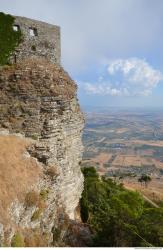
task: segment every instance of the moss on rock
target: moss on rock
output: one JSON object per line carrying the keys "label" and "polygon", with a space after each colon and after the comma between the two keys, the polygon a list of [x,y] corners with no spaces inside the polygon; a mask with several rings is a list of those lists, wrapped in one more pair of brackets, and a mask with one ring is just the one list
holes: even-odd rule
{"label": "moss on rock", "polygon": [[16,31],[13,30],[14,18],[13,16],[0,12],[0,65],[5,65],[9,63],[9,58],[11,54],[19,44],[22,38],[22,35],[20,30]]}
{"label": "moss on rock", "polygon": [[37,209],[33,214],[31,218],[31,221],[34,221],[39,219],[41,215],[42,211],[41,209]]}
{"label": "moss on rock", "polygon": [[20,233],[16,233],[13,237],[11,243],[11,247],[25,247],[24,239],[23,238]]}

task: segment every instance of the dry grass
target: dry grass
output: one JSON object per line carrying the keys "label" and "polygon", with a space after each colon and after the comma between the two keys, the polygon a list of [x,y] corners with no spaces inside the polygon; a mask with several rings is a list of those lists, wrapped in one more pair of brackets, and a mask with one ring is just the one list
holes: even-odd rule
{"label": "dry grass", "polygon": [[26,152],[26,148],[32,141],[26,139],[14,136],[0,136],[0,191],[1,189],[0,196],[0,216],[4,215],[0,219],[4,223],[7,218],[7,209],[11,203],[15,198],[24,201],[25,194],[26,194],[32,184],[36,183],[41,173],[41,169],[33,158],[27,157],[23,154]]}
{"label": "dry grass", "polygon": [[133,180],[125,179],[123,183],[126,188],[139,191],[140,192],[144,195],[148,197],[150,199],[155,202],[158,202],[163,200],[163,179],[158,180],[154,178],[152,178],[152,180],[149,184],[147,188],[146,188],[139,183],[138,182],[137,180],[131,179]]}
{"label": "dry grass", "polygon": [[40,229],[33,229],[35,230],[29,229],[25,229],[24,232],[25,240],[24,238],[25,243],[25,247],[47,247],[48,245],[48,235],[42,233]]}
{"label": "dry grass", "polygon": [[121,166],[119,167],[135,166],[142,167],[146,165],[150,166],[153,165],[154,165],[158,168],[163,168],[163,163],[162,163],[158,160],[146,157],[135,155],[117,155],[112,164],[113,167],[117,167]]}
{"label": "dry grass", "polygon": [[153,164],[158,168],[159,168],[163,169],[163,163],[156,159],[152,159]]}
{"label": "dry grass", "polygon": [[31,191],[27,193],[25,199],[25,203],[27,207],[36,206],[38,205],[39,199],[39,194],[35,191]]}
{"label": "dry grass", "polygon": [[50,176],[52,179],[60,174],[59,173],[59,172],[56,166],[49,166],[46,172],[46,174]]}
{"label": "dry grass", "polygon": [[132,166],[137,166],[141,167],[141,157],[132,155],[128,155],[130,156],[125,156],[124,159],[123,165],[125,166],[129,166],[134,165]]}
{"label": "dry grass", "polygon": [[148,140],[150,141],[140,140],[130,140],[130,144],[135,145],[133,144],[142,145],[148,145],[152,146],[163,147],[163,141],[156,141]]}
{"label": "dry grass", "polygon": [[148,145],[152,146],[163,147],[163,141],[157,141],[147,140],[149,141],[141,140],[134,140],[130,139],[132,140],[118,139],[114,139],[110,140],[104,142],[108,144],[110,144],[108,145],[115,143],[122,143],[129,147],[131,146],[140,145]]}
{"label": "dry grass", "polygon": [[129,129],[127,128],[120,128],[116,130],[116,133],[120,134],[123,133],[127,132]]}
{"label": "dry grass", "polygon": [[107,163],[110,158],[111,158],[112,154],[106,153],[100,153],[100,154],[93,158],[92,161],[97,162],[101,165],[99,166],[103,166],[103,164]]}
{"label": "dry grass", "polygon": [[123,155],[120,155],[116,156],[116,157],[113,162],[112,165],[113,166],[123,166],[124,164],[125,156]]}

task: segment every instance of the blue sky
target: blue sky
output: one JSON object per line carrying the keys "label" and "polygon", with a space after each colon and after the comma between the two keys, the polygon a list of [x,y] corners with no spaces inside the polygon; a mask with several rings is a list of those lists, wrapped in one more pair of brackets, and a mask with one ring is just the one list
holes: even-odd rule
{"label": "blue sky", "polygon": [[163,8],[163,0],[33,0],[0,0],[0,11],[16,15],[25,16],[31,18],[40,20],[61,26],[62,42],[62,64],[79,86],[78,91],[79,100],[82,105],[103,106],[139,106],[143,107],[150,106],[163,106]]}

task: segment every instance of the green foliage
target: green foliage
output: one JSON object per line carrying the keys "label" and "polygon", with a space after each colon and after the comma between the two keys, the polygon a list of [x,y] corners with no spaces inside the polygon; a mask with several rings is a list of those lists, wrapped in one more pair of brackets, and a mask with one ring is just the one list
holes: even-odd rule
{"label": "green foliage", "polygon": [[25,247],[25,245],[24,240],[20,234],[21,233],[16,233],[13,237],[11,243],[11,247]]}
{"label": "green foliage", "polygon": [[13,52],[20,42],[22,37],[21,31],[20,30],[16,31],[13,30],[14,17],[10,15],[7,15],[1,12],[0,13],[0,65],[4,65],[9,63],[8,60],[12,52]]}
{"label": "green foliage", "polygon": [[84,223],[88,221],[89,214],[88,211],[88,207],[87,194],[86,187],[83,192],[83,195],[81,199],[80,200],[81,217],[81,218]]}
{"label": "green foliage", "polygon": [[41,199],[45,201],[48,197],[49,191],[48,189],[43,189],[40,191],[40,195]]}
{"label": "green foliage", "polygon": [[143,183],[144,181],[146,188],[148,184],[151,180],[151,177],[147,175],[144,174],[137,180],[141,183]]}
{"label": "green foliage", "polygon": [[137,218],[142,214],[143,210],[143,200],[139,193],[126,190],[125,190],[116,194],[116,196],[111,197],[111,207],[116,210],[121,217],[128,216],[128,219],[133,218],[131,219],[135,219]]}
{"label": "green foliage", "polygon": [[163,245],[163,208],[161,207],[159,208],[148,208],[144,209],[144,211],[142,215],[141,220],[138,226],[139,228],[140,233],[147,241],[151,242],[151,244],[158,247],[162,247]]}
{"label": "green foliage", "polygon": [[34,221],[40,218],[42,211],[41,209],[37,209],[33,214],[31,218],[31,221]]}
{"label": "green foliage", "polygon": [[38,140],[38,135],[36,134],[34,134],[31,136],[33,140]]}
{"label": "green foliage", "polygon": [[127,190],[121,185],[114,182],[110,179],[103,177],[99,177],[96,171],[93,167],[87,167],[82,170],[85,178],[84,183],[84,189],[80,203],[82,220],[90,225],[92,232],[94,232],[94,246],[115,247],[124,247],[155,246],[161,246],[163,239],[162,235],[163,229],[163,208],[152,208],[145,203],[143,197],[137,192]]}
{"label": "green foliage", "polygon": [[36,51],[36,46],[34,45],[32,45],[31,48],[33,51]]}
{"label": "green foliage", "polygon": [[87,168],[83,168],[82,171],[85,177],[89,177],[98,178],[98,175],[95,168],[93,167],[89,167]]}
{"label": "green foliage", "polygon": [[61,234],[61,230],[58,228],[52,228],[53,238],[53,243],[57,242],[60,238]]}

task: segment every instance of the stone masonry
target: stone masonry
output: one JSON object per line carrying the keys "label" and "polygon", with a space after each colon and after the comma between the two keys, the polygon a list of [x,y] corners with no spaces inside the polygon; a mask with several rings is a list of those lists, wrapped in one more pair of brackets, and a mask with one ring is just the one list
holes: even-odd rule
{"label": "stone masonry", "polygon": [[35,58],[36,57],[47,59],[51,62],[54,63],[60,64],[60,59],[61,55],[60,48],[60,27],[55,25],[48,24],[44,22],[38,21],[23,17],[15,16],[15,20],[14,23],[13,28],[15,31],[21,30],[23,37],[22,36],[22,41],[13,54],[10,59],[11,63],[16,63],[28,58],[31,57]]}

